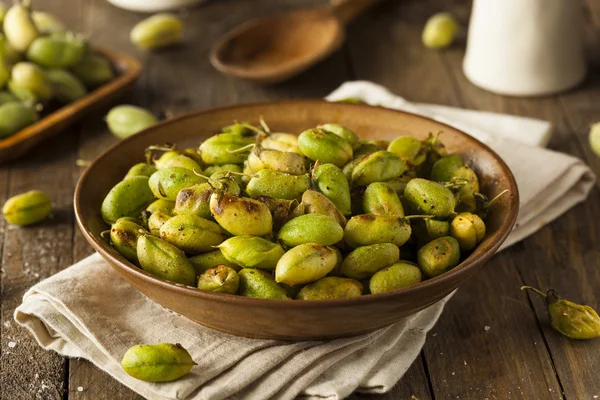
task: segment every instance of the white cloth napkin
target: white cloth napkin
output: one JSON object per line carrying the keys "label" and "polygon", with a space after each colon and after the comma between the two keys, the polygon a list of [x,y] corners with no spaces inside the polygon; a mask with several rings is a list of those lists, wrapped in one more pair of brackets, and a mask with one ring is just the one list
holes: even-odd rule
{"label": "white cloth napkin", "polygon": [[[32,287],[24,296],[23,302],[15,312],[15,320],[30,331],[41,346],[67,356],[87,359],[133,390],[150,399],[292,399],[298,397],[309,399],[342,399],[356,390],[371,393],[385,393],[400,379],[418,355],[423,345],[427,331],[435,324],[449,297],[402,321],[374,332],[354,337],[327,341],[297,342],[246,339],[225,334],[199,325],[162,307],[145,297],[118,276],[99,255],[95,254]],[[505,138],[516,133],[538,137],[538,144],[549,131],[549,125],[544,122],[502,115],[411,104],[370,83],[357,82],[344,85],[330,96],[330,100],[359,96],[371,103],[433,115],[447,123],[455,111],[457,118],[452,124],[483,140],[503,156],[517,177],[522,200],[519,224],[508,240],[509,244],[523,238],[585,198],[595,180],[591,172],[580,160],[566,155],[524,145]],[[158,384],[142,382],[128,376],[120,367],[120,360],[127,349],[136,344],[161,342],[180,343],[189,350],[198,365],[185,377],[175,382]]]}

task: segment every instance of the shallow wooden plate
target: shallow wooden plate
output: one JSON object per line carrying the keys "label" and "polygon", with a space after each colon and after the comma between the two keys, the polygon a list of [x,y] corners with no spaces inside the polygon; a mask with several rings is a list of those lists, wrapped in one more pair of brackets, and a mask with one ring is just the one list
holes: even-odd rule
{"label": "shallow wooden plate", "polygon": [[[314,100],[292,100],[227,107],[193,113],[163,122],[118,143],[101,154],[82,175],[76,189],[74,203],[77,221],[87,240],[110,264],[122,277],[147,296],[168,308],[206,326],[237,335],[249,337],[289,340],[302,340],[340,337],[368,332],[388,325],[417,312],[445,297],[476,272],[494,253],[510,233],[518,214],[518,191],[513,175],[504,162],[489,148],[475,139],[451,127],[429,119],[408,113],[363,105],[332,103]],[[454,269],[440,276],[410,287],[385,294],[369,295],[347,300],[301,301],[265,300],[201,291],[155,277],[130,263],[112,248],[99,234],[108,228],[100,216],[100,206],[106,194],[124,176],[131,165],[144,160],[144,149],[150,145],[171,142],[184,146],[198,143],[234,120],[255,121],[262,115],[273,131],[297,133],[325,122],[340,123],[354,130],[362,139],[375,138],[389,140],[403,134],[409,134],[422,139],[430,132],[443,131],[442,139],[450,151],[462,154],[480,175],[482,193],[493,196],[508,188],[512,194],[503,197],[493,206],[487,223],[488,231],[484,240],[469,257]]]}
{"label": "shallow wooden plate", "polygon": [[45,116],[33,124],[26,127],[13,135],[0,139],[0,163],[11,161],[23,155],[31,148],[40,142],[62,131],[89,113],[107,106],[114,102],[126,91],[131,87],[139,76],[141,71],[141,65],[137,60],[130,56],[120,53],[104,49],[95,49],[96,52],[108,58],[111,62],[116,73],[115,79],[97,88],[81,99],[65,106]]}

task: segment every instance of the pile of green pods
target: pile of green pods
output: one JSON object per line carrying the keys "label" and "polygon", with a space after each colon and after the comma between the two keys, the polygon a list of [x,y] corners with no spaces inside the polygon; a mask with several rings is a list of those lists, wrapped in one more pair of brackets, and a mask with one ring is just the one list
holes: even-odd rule
{"label": "pile of green pods", "polygon": [[350,129],[334,123],[324,124],[296,135],[271,131],[262,119],[259,125],[235,123],[201,143],[198,148],[181,149],[171,145],[155,145],[147,149],[144,162],[134,165],[106,196],[101,207],[102,218],[111,226],[109,238],[112,246],[130,262],[156,276],[201,290],[263,299],[296,300],[341,299],[388,292],[414,285],[425,279],[435,278],[457,266],[486,236],[485,216],[494,201],[479,193],[479,177],[460,154],[449,154],[437,133],[422,140],[403,135],[390,142],[379,140],[362,140]]}
{"label": "pile of green pods", "polygon": [[32,10],[29,0],[15,0],[13,5],[8,9],[4,3],[0,3],[0,139],[9,136],[34,123],[42,116],[83,97],[91,90],[113,79],[115,75],[110,61],[103,56],[92,51],[87,40],[81,35],[68,31],[56,17],[48,13]]}

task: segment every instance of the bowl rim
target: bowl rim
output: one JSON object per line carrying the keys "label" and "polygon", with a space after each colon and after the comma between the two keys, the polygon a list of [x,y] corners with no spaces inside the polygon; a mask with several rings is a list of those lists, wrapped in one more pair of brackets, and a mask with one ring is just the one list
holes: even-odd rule
{"label": "bowl rim", "polygon": [[[295,309],[310,309],[322,307],[346,307],[361,304],[369,304],[385,302],[397,297],[415,295],[422,291],[439,285],[443,286],[444,282],[459,278],[463,275],[469,276],[469,272],[491,257],[506,239],[511,232],[516,221],[519,209],[519,194],[515,179],[510,169],[500,156],[488,146],[460,129],[433,119],[409,112],[364,104],[339,103],[331,102],[321,99],[290,99],[272,101],[245,103],[211,108],[183,114],[157,123],[136,134],[115,143],[101,153],[82,173],[77,183],[74,195],[74,210],[77,223],[86,240],[112,266],[134,275],[150,284],[161,286],[165,290],[175,291],[180,295],[194,296],[203,299],[235,305],[253,305],[265,308],[274,308],[291,307]],[[497,241],[488,244],[481,254],[472,259],[472,254],[451,270],[438,276],[407,287],[384,293],[363,295],[355,298],[343,299],[297,301],[250,298],[237,295],[204,291],[155,276],[127,261],[114,256],[106,247],[111,245],[104,240],[99,239],[90,233],[82,219],[81,192],[83,184],[92,169],[103,159],[117,148],[138,136],[147,134],[175,122],[219,111],[233,111],[238,108],[255,107],[269,107],[291,103],[299,104],[325,104],[348,108],[378,109],[436,123],[466,136],[480,145],[497,161],[502,171],[506,175],[508,187],[511,193],[509,210],[501,226],[496,233]]]}

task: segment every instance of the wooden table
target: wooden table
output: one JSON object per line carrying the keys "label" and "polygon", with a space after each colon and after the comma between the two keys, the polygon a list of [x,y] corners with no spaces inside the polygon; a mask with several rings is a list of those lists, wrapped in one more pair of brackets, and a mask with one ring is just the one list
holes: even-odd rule
{"label": "wooden table", "polygon": [[[185,13],[187,38],[185,46],[155,54],[138,53],[127,39],[131,28],[143,16],[116,9],[103,0],[37,0],[34,5],[59,15],[69,26],[88,35],[94,43],[136,55],[144,63],[144,72],[130,100],[159,114],[169,111],[175,115],[199,109],[245,102],[294,97],[323,97],[345,81],[359,79],[380,83],[408,99],[533,117],[551,121],[557,129],[549,147],[584,159],[598,174],[600,163],[586,143],[589,124],[600,119],[600,79],[598,72],[600,5],[589,1],[586,32],[592,63],[588,80],[578,89],[561,95],[534,99],[505,98],[480,90],[467,81],[461,71],[464,43],[444,52],[429,51],[421,45],[420,34],[426,17],[437,11],[450,10],[466,22],[471,3],[464,1],[420,0],[386,1],[351,25],[344,48],[306,73],[289,82],[271,87],[258,87],[222,76],[210,66],[207,56],[210,46],[220,35],[241,22],[264,13],[321,3],[315,0],[219,0]],[[463,286],[453,298],[429,336],[420,357],[389,395],[369,397],[384,399],[479,399],[595,399],[600,397],[600,340],[581,342],[564,339],[549,327],[543,302],[518,291],[522,284],[555,289],[572,300],[600,308],[600,223],[600,193],[596,186],[586,203],[577,206],[532,236],[494,257],[476,277]],[[41,350],[28,333],[13,322],[13,313],[27,288],[92,253],[74,222],[72,199],[74,188],[82,169],[75,164],[77,159],[91,160],[116,139],[109,134],[99,114],[33,150],[29,155],[12,165],[0,168],[0,201],[34,187],[48,192],[56,206],[52,219],[36,227],[19,230],[1,223],[2,232],[0,397],[7,399],[126,399],[141,398],[86,361],[63,358],[54,353]]]}

